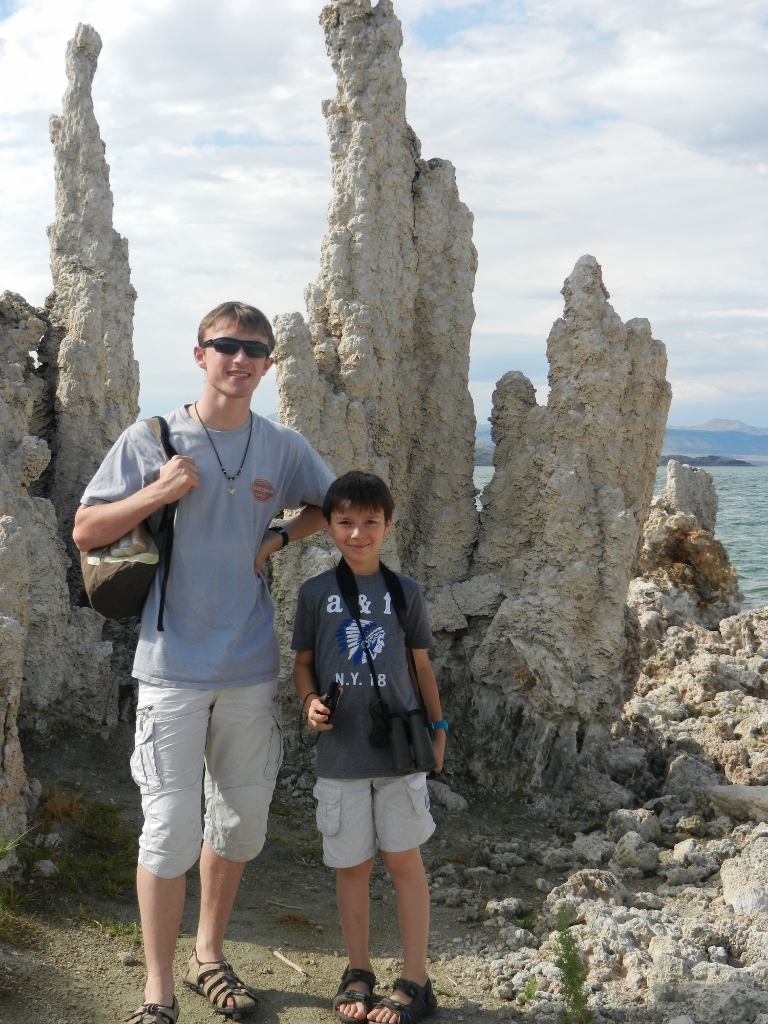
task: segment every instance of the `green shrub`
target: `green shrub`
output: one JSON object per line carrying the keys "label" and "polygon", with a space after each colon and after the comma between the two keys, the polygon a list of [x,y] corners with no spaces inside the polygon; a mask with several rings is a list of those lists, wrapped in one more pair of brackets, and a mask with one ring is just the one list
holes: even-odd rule
{"label": "green shrub", "polygon": [[536,978],[532,976],[525,983],[517,998],[520,1003],[525,1004],[529,1001],[537,997],[537,983]]}
{"label": "green shrub", "polygon": [[553,945],[555,951],[554,964],[560,975],[561,988],[565,1007],[562,1018],[565,1024],[594,1024],[594,1013],[588,1005],[587,996],[585,989],[586,969],[581,957],[578,941],[570,927],[570,919],[567,905],[562,903],[557,919],[556,926],[558,933]]}

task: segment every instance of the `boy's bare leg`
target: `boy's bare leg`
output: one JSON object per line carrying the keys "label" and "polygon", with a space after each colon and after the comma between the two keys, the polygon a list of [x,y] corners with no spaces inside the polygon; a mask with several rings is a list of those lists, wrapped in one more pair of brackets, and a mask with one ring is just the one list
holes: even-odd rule
{"label": "boy's bare leg", "polygon": [[202,963],[218,962],[224,959],[223,946],[224,937],[245,866],[245,862],[229,861],[214,852],[205,841],[202,846],[200,861],[201,894],[199,923],[196,941],[197,959]]}
{"label": "boy's bare leg", "polygon": [[[351,868],[337,869],[337,900],[341,924],[349,959],[349,967],[372,971],[369,952],[369,931],[370,909],[369,882],[374,859],[372,858]],[[338,1009],[343,1015],[360,1020],[365,1020],[368,1011],[362,1002],[339,1004]],[[364,982],[355,982],[355,986],[367,987]]]}
{"label": "boy's bare leg", "polygon": [[147,975],[144,1001],[165,1006],[172,1006],[174,993],[173,960],[183,912],[186,892],[186,879],[185,874],[171,879],[159,878],[140,865],[137,870],[137,888],[141,919]]}
{"label": "boy's bare leg", "polygon": [[[382,852],[383,859],[395,887],[399,925],[403,947],[404,960],[402,976],[420,986],[425,984],[428,978],[426,963],[429,932],[430,906],[428,885],[419,847],[400,853]],[[367,1019],[384,1024],[397,1024],[399,1016],[398,1012],[383,1008],[371,1010]],[[411,997],[397,988],[393,993],[393,998],[405,1005],[411,1002]]]}

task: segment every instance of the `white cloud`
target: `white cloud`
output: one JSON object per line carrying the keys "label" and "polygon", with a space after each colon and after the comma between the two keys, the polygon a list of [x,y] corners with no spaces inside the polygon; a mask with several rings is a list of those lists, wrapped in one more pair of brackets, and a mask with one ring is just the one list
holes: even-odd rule
{"label": "white cloud", "polygon": [[[462,197],[475,214],[475,239],[479,252],[473,356],[473,392],[480,421],[488,416],[493,374],[516,368],[543,382],[545,338],[563,306],[558,290],[578,257],[589,251],[600,260],[613,304],[623,319],[645,315],[669,348],[674,420],[692,422],[708,401],[703,420],[746,402],[757,425],[768,425],[768,411],[757,400],[765,349],[768,130],[765,3],[754,0],[648,0],[642,4],[617,4],[608,0],[488,0],[394,0],[404,26],[409,118],[428,156],[441,156],[455,163]],[[135,344],[142,367],[142,404],[148,414],[193,398],[199,382],[188,353],[200,315],[223,298],[240,297],[260,303],[269,314],[303,308],[302,290],[316,275],[331,179],[320,102],[335,89],[319,25],[320,0],[222,0],[21,0],[0,25],[0,284],[40,303],[50,285],[45,227],[53,215],[52,160],[45,122],[64,92],[64,48],[78,21],[92,22],[105,40],[93,94],[112,172],[116,228],[129,238],[137,304]],[[265,381],[260,401],[276,405],[274,386]]]}

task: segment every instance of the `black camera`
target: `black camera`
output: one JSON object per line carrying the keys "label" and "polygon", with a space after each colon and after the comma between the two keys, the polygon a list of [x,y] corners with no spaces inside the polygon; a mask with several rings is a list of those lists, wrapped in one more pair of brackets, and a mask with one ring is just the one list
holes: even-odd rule
{"label": "black camera", "polygon": [[327,693],[324,698],[321,698],[324,704],[329,709],[328,718],[329,720],[336,710],[343,692],[343,689],[336,679],[329,685]]}

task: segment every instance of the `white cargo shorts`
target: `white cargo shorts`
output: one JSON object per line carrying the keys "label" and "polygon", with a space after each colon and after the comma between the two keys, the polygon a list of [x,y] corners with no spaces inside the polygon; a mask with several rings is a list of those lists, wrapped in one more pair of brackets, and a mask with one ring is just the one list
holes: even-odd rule
{"label": "white cargo shorts", "polygon": [[[205,690],[140,683],[134,751],[131,760],[131,772],[141,792],[144,824],[139,843],[139,864],[158,877],[173,878],[182,875],[197,861],[203,840],[226,860],[244,862],[256,857],[264,845],[269,807],[283,756],[276,681],[248,686]],[[204,765],[205,769],[205,813],[203,830],[200,808]]]}
{"label": "white cargo shorts", "polygon": [[331,868],[349,868],[365,862],[375,855],[377,839],[383,852],[400,853],[422,845],[433,833],[436,826],[429,810],[430,804],[425,772],[418,772],[406,776],[357,779],[337,779],[319,778],[313,790],[317,802],[316,821],[323,838],[324,863]]}

